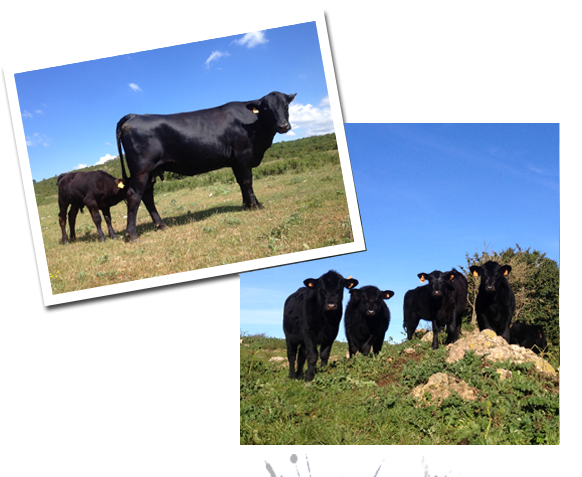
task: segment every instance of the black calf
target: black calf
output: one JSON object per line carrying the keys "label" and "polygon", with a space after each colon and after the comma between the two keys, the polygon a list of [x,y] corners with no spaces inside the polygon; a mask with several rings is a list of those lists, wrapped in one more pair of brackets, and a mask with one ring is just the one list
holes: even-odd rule
{"label": "black calf", "polygon": [[79,171],[62,174],[58,176],[57,183],[59,192],[58,196],[59,210],[59,223],[62,230],[62,243],[66,244],[69,240],[66,233],[66,226],[67,210],[70,204],[72,206],[68,214],[71,241],[76,240],[75,225],[77,214],[86,206],[89,210],[95,224],[100,241],[106,241],[101,228],[101,217],[98,210],[102,210],[107,225],[110,238],[115,240],[117,237],[112,227],[111,220],[110,208],[126,198],[127,189],[122,179],[117,179],[104,171]]}
{"label": "black calf", "polygon": [[492,329],[497,335],[502,336],[508,343],[510,340],[510,322],[515,309],[515,297],[507,278],[511,271],[511,266],[507,265],[503,266],[493,261],[489,261],[481,266],[471,266],[470,269],[474,276],[480,276],[481,280],[476,301],[476,309],[478,325],[480,330],[488,329]]}
{"label": "black calf", "polygon": [[[317,345],[320,345],[321,366],[326,366],[328,361],[333,343],[338,334],[342,311],[343,289],[357,287],[358,281],[351,278],[345,279],[338,273],[334,271],[329,271],[318,279],[308,279],[304,281],[305,287],[301,287],[287,298],[284,307],[283,327],[286,339],[290,378],[302,377],[305,360],[307,359],[307,370],[304,380],[309,381],[313,379],[318,355]],[[297,369],[295,369],[295,362],[297,356]]]}
{"label": "black calf", "polygon": [[375,354],[381,351],[385,336],[390,320],[390,311],[384,300],[391,298],[394,294],[392,290],[380,291],[376,286],[365,286],[359,289],[350,289],[351,296],[346,308],[345,323],[345,330],[349,348],[350,357],[359,352],[367,356],[372,348]]}

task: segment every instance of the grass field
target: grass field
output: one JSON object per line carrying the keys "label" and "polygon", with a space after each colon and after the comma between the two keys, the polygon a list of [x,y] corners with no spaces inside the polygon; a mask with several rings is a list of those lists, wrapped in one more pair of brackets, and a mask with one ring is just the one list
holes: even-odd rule
{"label": "grass field", "polygon": [[[231,170],[225,169],[193,177],[169,177],[155,186],[156,207],[168,227],[165,231],[155,231],[150,216],[142,203],[138,212],[137,229],[140,239],[134,243],[127,243],[123,240],[98,242],[95,226],[88,212],[77,215],[77,241],[64,246],[60,244],[61,234],[58,217],[56,177],[35,184],[38,209],[46,255],[54,294],[153,277],[352,242],[353,236],[337,148],[334,134],[273,145],[264,163],[255,169],[254,191],[265,209],[251,211],[243,207],[240,189]],[[126,207],[123,202],[111,209],[113,227],[120,238],[125,235]],[[120,178],[119,160],[98,167]]]}
{"label": "grass field", "polygon": [[[382,444],[559,444],[559,385],[557,380],[536,372],[531,364],[491,363],[471,353],[456,363],[446,363],[444,345],[433,351],[430,343],[417,339],[400,344],[386,343],[379,355],[366,357],[361,355],[351,359],[346,359],[347,343],[335,342],[329,365],[310,382],[289,379],[284,340],[260,335],[250,336],[242,335],[240,349],[240,444],[258,444],[262,445],[357,444],[369,445]],[[437,372],[444,372],[463,380],[478,391],[477,400],[464,400],[454,392],[439,405],[435,402],[425,406],[409,394],[414,387],[426,383],[429,377]],[[501,380],[496,371],[500,366],[514,373],[510,379]]]}

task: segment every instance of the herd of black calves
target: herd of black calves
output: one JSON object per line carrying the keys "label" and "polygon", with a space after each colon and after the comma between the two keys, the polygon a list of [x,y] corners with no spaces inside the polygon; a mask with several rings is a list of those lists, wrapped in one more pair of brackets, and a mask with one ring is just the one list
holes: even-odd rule
{"label": "herd of black calves", "polygon": [[[338,334],[343,308],[342,304],[344,288],[349,290],[350,298],[346,307],[344,323],[350,358],[359,352],[366,355],[380,352],[390,320],[390,311],[385,302],[395,294],[390,290],[381,290],[373,285],[357,288],[359,281],[353,278],[345,278],[335,271],[329,271],[317,279],[306,279],[304,285],[286,299],[284,307],[283,328],[285,334],[290,378],[303,378],[303,366],[307,360],[305,381],[314,379],[316,361],[320,355],[322,368],[326,366],[330,356],[332,345]],[[433,333],[432,349],[438,349],[438,333],[446,328],[448,344],[460,338],[461,319],[466,306],[467,294],[467,281],[464,275],[456,270],[446,272],[418,273],[420,281],[429,283],[408,291],[404,298],[404,328],[410,341],[421,319],[431,321]],[[509,342],[540,351],[547,346],[544,329],[540,326],[516,322],[511,325],[511,319],[515,309],[515,296],[507,279],[512,267],[489,261],[480,266],[470,266],[470,273],[481,278],[475,306],[479,330],[490,329]]]}

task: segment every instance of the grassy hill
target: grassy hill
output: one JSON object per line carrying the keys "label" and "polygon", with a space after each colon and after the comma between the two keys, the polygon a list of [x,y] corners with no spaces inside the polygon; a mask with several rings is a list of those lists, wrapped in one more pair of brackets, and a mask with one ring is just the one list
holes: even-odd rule
{"label": "grassy hill", "polygon": [[[240,444],[365,444],[559,444],[559,379],[536,372],[532,364],[492,363],[470,352],[461,360],[451,364],[445,361],[445,346],[433,351],[430,343],[417,339],[399,344],[385,343],[381,354],[346,359],[347,343],[337,342],[333,345],[331,363],[309,383],[289,379],[284,340],[255,335],[241,336],[240,355]],[[465,382],[476,391],[476,400],[464,399],[454,392],[440,403],[427,392],[423,402],[411,395],[413,388],[426,383],[435,373],[445,373]],[[501,367],[512,373],[510,378],[503,380],[497,370]]]}
{"label": "grassy hill", "polygon": [[[144,205],[138,211],[137,228],[140,239],[134,243],[126,243],[122,240],[98,242],[95,227],[88,212],[77,216],[77,241],[64,246],[60,244],[61,232],[58,222],[58,191],[55,177],[35,183],[36,199],[53,292],[55,294],[152,277],[352,242],[353,236],[338,151],[334,134],[275,144],[269,149],[262,164],[254,169],[254,190],[264,210],[247,210],[242,204],[240,189],[230,168],[191,177],[166,174],[166,180],[156,182],[154,194],[157,208],[168,228],[157,232]],[[127,207],[122,202],[111,209],[113,228],[121,238],[125,235]],[[112,160],[100,166],[93,166],[84,170],[104,169],[116,177],[121,177],[120,160]]]}

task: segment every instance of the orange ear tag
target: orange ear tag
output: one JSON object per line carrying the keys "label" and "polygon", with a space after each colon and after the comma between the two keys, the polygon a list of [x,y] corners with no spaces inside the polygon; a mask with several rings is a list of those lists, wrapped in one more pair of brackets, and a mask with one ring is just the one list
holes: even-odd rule
{"label": "orange ear tag", "polygon": [[424,275],[420,277],[420,282],[422,283],[426,282],[425,281]]}
{"label": "orange ear tag", "polygon": [[255,108],[253,108],[252,111],[253,113],[258,114],[259,112],[259,110]]}
{"label": "orange ear tag", "polygon": [[477,271],[473,271],[473,276],[478,277],[479,276]]}

